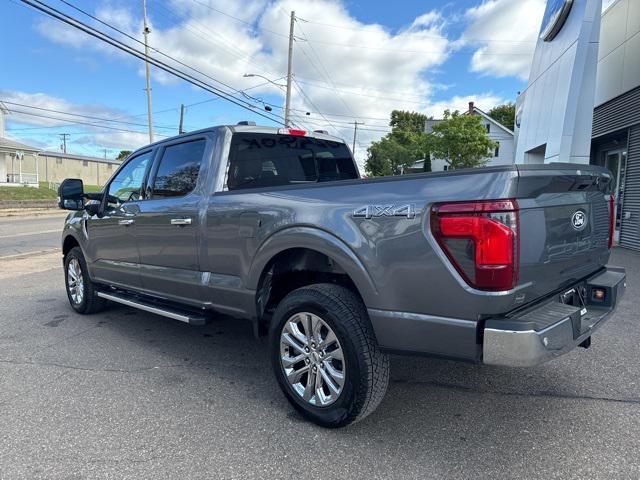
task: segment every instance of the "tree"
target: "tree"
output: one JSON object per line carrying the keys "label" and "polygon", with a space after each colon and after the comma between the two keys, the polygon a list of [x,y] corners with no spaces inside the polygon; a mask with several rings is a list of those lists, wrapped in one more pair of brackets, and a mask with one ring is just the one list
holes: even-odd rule
{"label": "tree", "polygon": [[391,114],[391,119],[389,124],[393,130],[397,130],[419,134],[425,131],[425,121],[429,118],[425,115],[420,113],[397,110],[393,110]]}
{"label": "tree", "polygon": [[510,102],[509,103],[502,105],[497,106],[491,109],[488,113],[489,116],[511,130],[515,129],[514,128],[515,118],[515,111],[516,107],[514,103]]}
{"label": "tree", "polygon": [[132,152],[133,151],[127,150],[121,150],[117,156],[115,160],[122,161],[128,157]]}
{"label": "tree", "polygon": [[431,152],[435,158],[444,159],[454,169],[475,167],[484,165],[487,161],[486,156],[497,147],[497,143],[492,141],[488,136],[481,117],[476,115],[463,115],[457,111],[451,112],[447,109],[444,113],[444,119],[433,126],[433,133],[428,136],[424,150]]}
{"label": "tree", "polygon": [[[368,149],[368,155],[365,166],[367,174],[373,176],[383,176],[400,174],[403,169],[410,166],[418,160],[424,159],[427,145],[427,135],[424,130],[427,116],[419,113],[394,110],[391,114],[391,119],[389,124],[392,128],[392,132],[372,144]],[[430,161],[428,167],[430,172]]]}

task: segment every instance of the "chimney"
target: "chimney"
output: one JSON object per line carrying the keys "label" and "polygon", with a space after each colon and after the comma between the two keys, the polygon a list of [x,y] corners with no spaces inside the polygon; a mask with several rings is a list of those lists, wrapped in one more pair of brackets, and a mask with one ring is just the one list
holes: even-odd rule
{"label": "chimney", "polygon": [[475,102],[471,101],[468,103],[469,109],[469,113],[473,113],[474,111],[474,103]]}

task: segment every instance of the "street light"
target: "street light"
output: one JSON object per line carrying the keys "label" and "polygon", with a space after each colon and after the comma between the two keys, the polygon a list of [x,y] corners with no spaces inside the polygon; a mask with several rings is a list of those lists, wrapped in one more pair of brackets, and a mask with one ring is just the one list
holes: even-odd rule
{"label": "street light", "polygon": [[285,85],[279,84],[262,75],[258,74],[248,73],[250,74],[245,73],[242,77],[248,78],[253,77],[257,77],[261,78],[274,85],[278,87],[284,88],[287,86]]}

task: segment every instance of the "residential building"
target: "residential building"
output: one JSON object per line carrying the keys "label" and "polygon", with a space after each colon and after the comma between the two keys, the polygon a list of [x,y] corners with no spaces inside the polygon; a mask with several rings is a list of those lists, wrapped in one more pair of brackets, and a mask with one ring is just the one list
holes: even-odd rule
{"label": "residential building", "polygon": [[[489,138],[498,144],[496,148],[489,153],[485,159],[487,161],[486,166],[504,165],[513,163],[514,155],[514,132],[491,117],[481,109],[474,105],[474,102],[469,102],[469,109],[463,114],[467,115],[472,114],[481,117],[483,126],[487,131]],[[449,163],[443,159],[431,158],[431,171],[442,171],[448,169]],[[425,131],[431,134],[434,125],[442,121],[439,119],[428,119],[425,124]],[[423,170],[424,160],[418,160],[406,172],[417,172]]]}

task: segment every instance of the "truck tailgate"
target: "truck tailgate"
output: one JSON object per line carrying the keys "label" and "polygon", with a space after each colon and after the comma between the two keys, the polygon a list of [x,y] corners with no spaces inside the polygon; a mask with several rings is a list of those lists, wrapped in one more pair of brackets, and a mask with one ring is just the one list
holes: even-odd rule
{"label": "truck tailgate", "polygon": [[540,296],[572,284],[606,265],[609,258],[610,214],[610,199],[611,173],[604,168],[588,165],[552,164],[543,166],[518,166],[519,176],[517,194],[520,211],[520,285],[528,284],[527,295]]}

